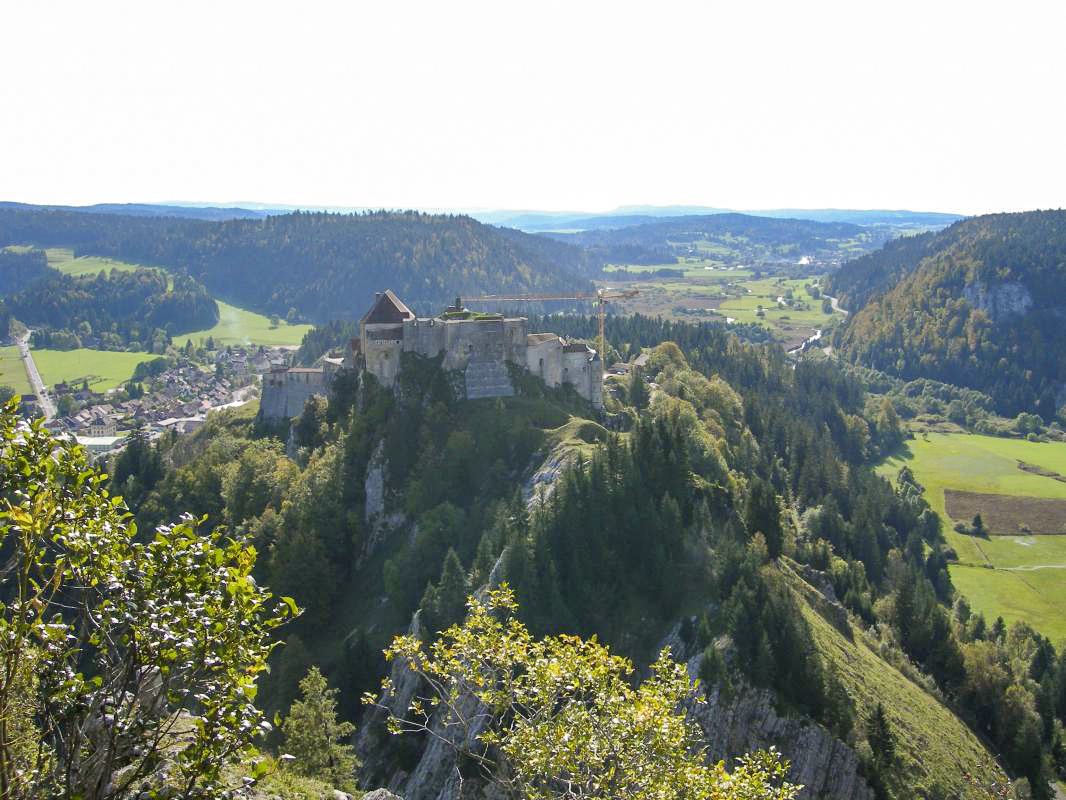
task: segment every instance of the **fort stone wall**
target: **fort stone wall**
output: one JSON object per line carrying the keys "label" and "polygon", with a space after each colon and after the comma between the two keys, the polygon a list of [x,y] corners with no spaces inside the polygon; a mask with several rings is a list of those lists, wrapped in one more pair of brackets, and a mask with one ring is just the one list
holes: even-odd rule
{"label": "fort stone wall", "polygon": [[270,419],[287,419],[297,416],[301,413],[308,398],[324,394],[327,390],[324,369],[308,369],[275,370],[263,376],[263,381],[260,405],[262,417]]}
{"label": "fort stone wall", "polygon": [[[385,386],[393,386],[399,374],[402,353],[409,351],[432,359],[443,353],[443,368],[464,372],[466,397],[471,398],[509,396],[515,393],[507,366],[508,362],[524,367],[554,388],[568,382],[597,408],[602,407],[602,377],[600,361],[595,351],[582,344],[571,346],[555,334],[529,334],[527,319],[472,315],[458,304],[439,317],[419,318],[390,290],[378,295],[374,305],[361,320],[358,347],[367,369]],[[264,379],[262,406],[264,416],[274,418],[292,417],[300,414],[308,396],[326,393],[338,359],[325,359],[321,369],[295,369],[274,373]],[[353,342],[349,362],[355,359]]]}
{"label": "fort stone wall", "polygon": [[400,355],[404,348],[404,325],[366,325],[361,338],[362,351],[366,362],[366,367],[384,386],[392,386],[399,372],[400,364]]}

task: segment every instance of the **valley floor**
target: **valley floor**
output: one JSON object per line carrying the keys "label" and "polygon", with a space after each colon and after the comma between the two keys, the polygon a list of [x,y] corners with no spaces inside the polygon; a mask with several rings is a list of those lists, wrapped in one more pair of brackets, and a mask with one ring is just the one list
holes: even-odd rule
{"label": "valley floor", "polygon": [[[1029,535],[1015,525],[1013,530],[990,530],[990,536],[971,536],[954,531],[955,522],[971,523],[973,519],[954,519],[947,513],[945,490],[960,490],[990,495],[1005,495],[1021,500],[1033,497],[1066,501],[1066,484],[1052,475],[1066,475],[1066,443],[1042,443],[977,435],[927,433],[908,442],[903,452],[887,460],[878,470],[887,477],[893,477],[904,464],[913,471],[917,481],[925,487],[927,501],[943,520],[946,539],[958,555],[958,562],[950,567],[951,580],[975,610],[982,613],[990,623],[1000,615],[1008,624],[1022,619],[1056,643],[1066,640],[1066,535]],[[1022,464],[1039,467],[1044,474],[1021,468]],[[1024,509],[1024,502],[1015,504]]]}

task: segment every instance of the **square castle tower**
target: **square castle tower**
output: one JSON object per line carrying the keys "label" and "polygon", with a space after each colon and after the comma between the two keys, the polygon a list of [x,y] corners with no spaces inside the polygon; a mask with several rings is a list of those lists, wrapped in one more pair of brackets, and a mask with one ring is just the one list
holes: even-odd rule
{"label": "square castle tower", "polygon": [[602,362],[596,350],[584,344],[571,344],[553,333],[527,333],[528,321],[525,317],[506,318],[500,314],[472,312],[462,307],[460,298],[437,317],[419,318],[390,290],[377,294],[374,304],[360,322],[360,347],[368,370],[387,386],[393,386],[399,370],[401,352],[414,352],[429,358],[444,354],[443,367],[464,372],[467,399],[515,395],[515,391],[510,379],[507,362],[523,367],[553,387],[567,383],[599,409],[603,405]]}

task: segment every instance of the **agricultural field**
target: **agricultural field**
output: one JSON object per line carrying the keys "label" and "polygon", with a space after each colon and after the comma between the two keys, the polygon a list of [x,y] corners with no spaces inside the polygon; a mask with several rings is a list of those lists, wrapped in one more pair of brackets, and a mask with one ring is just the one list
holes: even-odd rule
{"label": "agricultural field", "polygon": [[180,336],[174,338],[174,345],[180,347],[191,339],[195,344],[212,336],[216,344],[228,345],[298,346],[307,332],[313,327],[306,324],[289,325],[285,320],[280,320],[277,328],[272,328],[268,317],[216,300],[220,313],[220,322],[210,329]]}
{"label": "agricultural field", "polygon": [[87,380],[91,389],[98,392],[117,387],[128,381],[132,376],[137,364],[155,357],[152,353],[141,352],[101,351],[82,348],[73,350],[33,349],[34,360],[46,385],[51,387],[60,382],[77,383]]}
{"label": "agricultural field", "polygon": [[0,385],[8,386],[18,394],[32,394],[33,390],[29,382],[20,354],[18,346],[11,346],[0,347]]}
{"label": "agricultural field", "polygon": [[1066,500],[971,492],[949,489],[945,489],[945,508],[949,517],[957,521],[973,520],[980,516],[982,520],[982,527],[991,535],[1066,534]]}
{"label": "agricultural field", "polygon": [[[822,298],[812,296],[805,287],[817,282],[817,278],[764,277],[756,280],[751,269],[726,268],[706,259],[684,258],[673,264],[642,266],[614,266],[609,270],[610,280],[602,283],[615,288],[632,288],[640,292],[637,297],[618,303],[623,313],[637,313],[689,321],[721,321],[759,324],[769,329],[786,348],[796,347],[818,331],[843,318],[843,314],[822,312]],[[624,281],[625,276],[653,272],[660,269],[684,269],[684,278],[658,278]]]}
{"label": "agricultural field", "polygon": [[94,256],[75,257],[72,250],[68,248],[46,248],[46,253],[48,265],[64,274],[73,276],[96,275],[103,270],[109,274],[113,269],[122,272],[148,268],[141,265],[132,264]]}
{"label": "agricultural field", "polygon": [[[894,477],[901,466],[908,465],[924,488],[931,507],[942,517],[947,541],[958,555],[958,563],[949,567],[952,580],[976,611],[983,613],[989,622],[1001,615],[1007,623],[1024,620],[1056,642],[1066,639],[1066,535],[1042,535],[1034,531],[1057,523],[1057,517],[1047,517],[1048,510],[1062,508],[1055,501],[1066,503],[1066,483],[1055,478],[1066,474],[1066,443],[1042,443],[967,434],[927,433],[908,442],[904,452],[886,461],[878,470],[887,477]],[[971,536],[953,531],[956,522],[970,523],[978,508],[990,536]],[[963,518],[952,518],[949,508]],[[1027,524],[1032,534],[1018,527]],[[987,495],[973,499],[972,494]]]}

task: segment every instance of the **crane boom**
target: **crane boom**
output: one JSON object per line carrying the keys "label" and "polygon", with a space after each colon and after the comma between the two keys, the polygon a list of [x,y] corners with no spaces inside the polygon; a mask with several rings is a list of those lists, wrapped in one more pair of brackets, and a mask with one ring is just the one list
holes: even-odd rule
{"label": "crane boom", "polygon": [[[598,318],[599,326],[598,335],[599,352],[601,360],[601,371],[606,371],[605,322],[605,311],[607,303],[612,300],[632,298],[639,294],[638,290],[628,289],[626,290],[597,290],[593,292],[579,292],[568,294],[530,294],[492,295],[461,298],[467,302],[484,302],[503,301],[514,302],[556,300],[592,300],[598,304]],[[462,305],[457,298],[457,307]]]}

